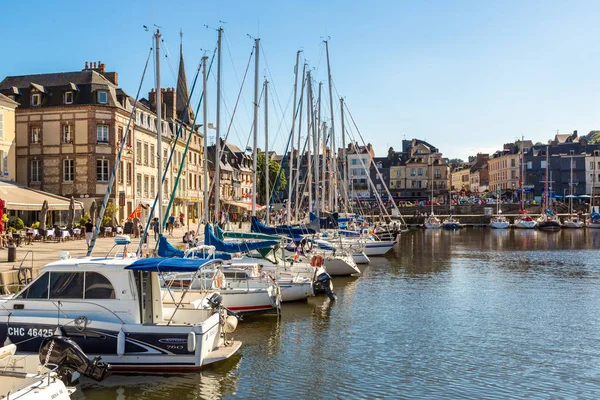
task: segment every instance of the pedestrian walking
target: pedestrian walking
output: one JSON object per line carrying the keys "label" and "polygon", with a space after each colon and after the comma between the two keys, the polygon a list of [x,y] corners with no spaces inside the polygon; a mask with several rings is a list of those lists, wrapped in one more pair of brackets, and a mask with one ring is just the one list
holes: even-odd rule
{"label": "pedestrian walking", "polygon": [[93,236],[94,225],[92,224],[91,220],[88,220],[85,225],[86,237],[86,243],[88,247],[90,246]]}

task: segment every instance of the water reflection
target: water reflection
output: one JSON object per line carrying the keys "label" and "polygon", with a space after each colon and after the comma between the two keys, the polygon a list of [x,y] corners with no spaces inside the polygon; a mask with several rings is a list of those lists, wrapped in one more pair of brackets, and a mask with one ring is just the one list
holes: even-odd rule
{"label": "water reflection", "polygon": [[600,325],[600,267],[597,260],[600,232],[588,230],[565,230],[558,232],[541,232],[533,230],[469,229],[457,231],[414,230],[402,235],[392,254],[386,257],[373,257],[370,266],[362,267],[362,276],[333,279],[338,302],[331,302],[324,296],[315,297],[304,303],[284,304],[281,317],[267,316],[248,318],[238,326],[235,337],[244,343],[237,358],[200,373],[173,377],[129,378],[112,377],[114,385],[92,384],[81,390],[86,399],[140,398],[161,400],[172,397],[184,399],[232,397],[251,398],[538,398],[596,398],[600,390],[598,332]]}
{"label": "water reflection", "polygon": [[185,374],[155,375],[113,375],[99,383],[84,378],[75,392],[74,399],[97,400],[105,400],[112,399],[119,400],[132,399],[149,400],[173,398],[173,393],[185,393],[185,399],[219,399],[225,396],[230,396],[236,393],[239,376],[237,369],[242,358],[238,355],[224,362],[214,366],[210,366],[200,372],[194,372]]}

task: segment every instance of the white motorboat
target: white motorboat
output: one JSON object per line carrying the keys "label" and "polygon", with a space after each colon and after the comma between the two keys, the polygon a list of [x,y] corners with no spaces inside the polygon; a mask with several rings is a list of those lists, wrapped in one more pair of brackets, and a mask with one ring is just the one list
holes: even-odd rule
{"label": "white motorboat", "polygon": [[96,381],[102,381],[110,372],[111,366],[102,362],[98,359],[90,361],[78,346],[69,338],[57,336],[52,336],[43,339],[39,354],[22,356],[15,354],[18,347],[14,344],[9,344],[0,348],[0,388],[1,398],[27,400],[61,400],[70,399],[71,394],[76,391],[73,382],[73,375],[89,377]]}
{"label": "white motorboat", "polygon": [[508,220],[507,219],[507,218],[500,214],[498,214],[492,218],[490,223],[490,227],[494,229],[507,229],[510,225]]}
{"label": "white motorboat", "polygon": [[31,400],[69,400],[75,389],[67,387],[54,370],[40,371],[46,369],[40,366],[37,354],[25,357],[15,355],[17,348],[13,343],[0,348],[0,389],[1,397],[8,399]]}
{"label": "white motorboat", "polygon": [[226,334],[233,331],[237,324],[237,317],[227,314],[227,310],[220,304],[221,297],[217,293],[189,305],[179,303],[174,306],[162,303],[160,283],[163,273],[182,272],[195,272],[200,268],[219,264],[219,260],[193,260],[149,258],[137,260],[129,259],[83,257],[76,259],[65,259],[49,264],[42,268],[38,277],[17,294],[0,300],[0,343],[9,340],[17,345],[17,355],[37,354],[42,339],[53,334],[58,329],[74,340],[89,357],[101,356],[103,360],[111,364],[115,371],[154,371],[165,372],[193,370],[228,358],[236,352],[242,342],[227,339]]}
{"label": "white motorboat", "polygon": [[321,254],[324,258],[323,263],[325,269],[330,276],[345,276],[357,274],[361,274],[361,273],[355,262],[353,260],[351,255],[335,255],[330,252],[324,252]]}
{"label": "white motorboat", "polygon": [[462,228],[462,226],[457,218],[454,218],[451,214],[447,219],[443,221],[442,226],[444,229],[449,230],[457,230]]}
{"label": "white motorboat", "polygon": [[427,217],[424,223],[425,228],[428,229],[440,229],[442,225],[442,224],[439,218],[437,218],[433,213]]}
{"label": "white motorboat", "polygon": [[525,210],[522,210],[519,216],[515,220],[514,225],[513,223],[514,228],[523,229],[533,229],[536,227],[537,223]]}
{"label": "white motorboat", "polygon": [[582,228],[584,224],[582,220],[576,215],[570,215],[563,220],[562,225],[563,228],[575,229]]}

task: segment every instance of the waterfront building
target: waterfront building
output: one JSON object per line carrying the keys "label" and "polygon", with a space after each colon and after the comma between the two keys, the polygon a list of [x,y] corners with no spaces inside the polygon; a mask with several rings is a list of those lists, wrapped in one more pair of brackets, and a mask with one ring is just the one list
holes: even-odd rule
{"label": "waterfront building", "polygon": [[546,182],[546,164],[548,159],[548,189],[553,199],[562,199],[570,193],[570,183],[573,187],[573,195],[583,195],[590,194],[597,186],[595,182],[597,175],[594,171],[594,166],[598,167],[594,160],[594,155],[600,155],[600,144],[589,144],[585,138],[577,136],[577,130],[571,134],[557,134],[553,140],[547,145],[538,144],[533,146],[525,155],[524,159],[525,165],[525,186],[533,189],[533,196],[538,201],[542,200]]}
{"label": "waterfront building", "polygon": [[0,93],[0,180],[15,180],[16,174],[16,161],[15,156],[16,150],[15,139],[16,135],[15,110],[19,104],[12,99]]}
{"label": "waterfront building", "polygon": [[[86,61],[84,70],[64,73],[53,73],[7,77],[0,84],[0,92],[21,104],[16,108],[16,181],[33,188],[68,197],[74,196],[88,210],[93,200],[99,205],[104,197],[117,154],[132,114],[134,99],[118,86],[118,72],[107,72],[106,64]],[[154,89],[147,100],[143,99],[138,102],[138,110],[134,116],[110,200],[117,205],[117,223],[127,217],[139,204],[152,202],[158,188],[157,173],[155,94]],[[178,108],[175,88],[162,90],[164,114],[162,141],[165,162],[172,145],[176,146],[175,161],[164,185],[165,194],[170,195],[176,172],[180,168],[185,141],[190,134],[199,135],[197,128],[189,125],[189,113],[184,117],[182,107]],[[174,212],[185,211],[184,206],[189,201],[186,182],[189,173],[197,174],[198,168],[188,172],[185,162]],[[175,141],[175,134],[179,126],[183,126],[181,137]],[[202,165],[200,151],[192,151],[199,160],[198,165]],[[187,99],[187,93],[180,93],[180,98]]]}
{"label": "waterfront building", "polygon": [[358,197],[369,197],[371,193],[367,176],[370,172],[371,164],[374,157],[374,151],[372,146],[369,142],[366,146],[362,146],[357,143],[349,143],[346,151],[348,164],[348,170],[349,194],[350,198],[354,199]]}
{"label": "waterfront building", "polygon": [[470,178],[470,166],[467,162],[461,165],[455,166],[451,173],[451,189],[453,192],[466,193],[471,193]]}
{"label": "waterfront building", "polygon": [[489,175],[489,190],[492,192],[498,192],[502,195],[514,196],[519,187],[521,168],[520,162],[521,154],[521,146],[524,154],[534,145],[530,140],[520,141],[513,143],[504,144],[503,149],[495,152],[488,161]]}
{"label": "waterfront building", "polygon": [[474,196],[480,196],[489,188],[489,175],[488,164],[489,154],[478,153],[475,157],[469,157],[470,166],[469,171],[469,180],[471,192]]}

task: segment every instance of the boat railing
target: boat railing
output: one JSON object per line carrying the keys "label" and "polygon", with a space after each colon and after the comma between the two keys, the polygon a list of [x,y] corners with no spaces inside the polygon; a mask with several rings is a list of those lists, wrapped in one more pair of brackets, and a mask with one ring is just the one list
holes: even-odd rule
{"label": "boat railing", "polygon": [[[65,305],[70,303],[77,304],[87,304],[95,306],[111,314],[123,324],[127,323],[122,319],[112,310],[100,304],[94,302],[84,301],[78,301],[60,300],[57,302],[51,300],[52,304],[56,306],[57,310],[65,317],[63,318],[69,319],[70,317],[66,315],[63,311],[61,307]],[[75,319],[72,320],[75,321]]]}
{"label": "boat railing", "polygon": [[10,400],[12,394],[17,393],[20,391],[37,383],[42,383],[46,379],[48,380],[46,384],[50,385],[52,379],[59,379],[54,372],[58,369],[58,365],[52,364],[43,365],[49,370],[40,374],[29,374],[26,372],[15,371],[5,370],[0,370],[0,377],[7,377],[27,379],[27,381],[20,385],[8,391],[2,398],[6,400]]}

